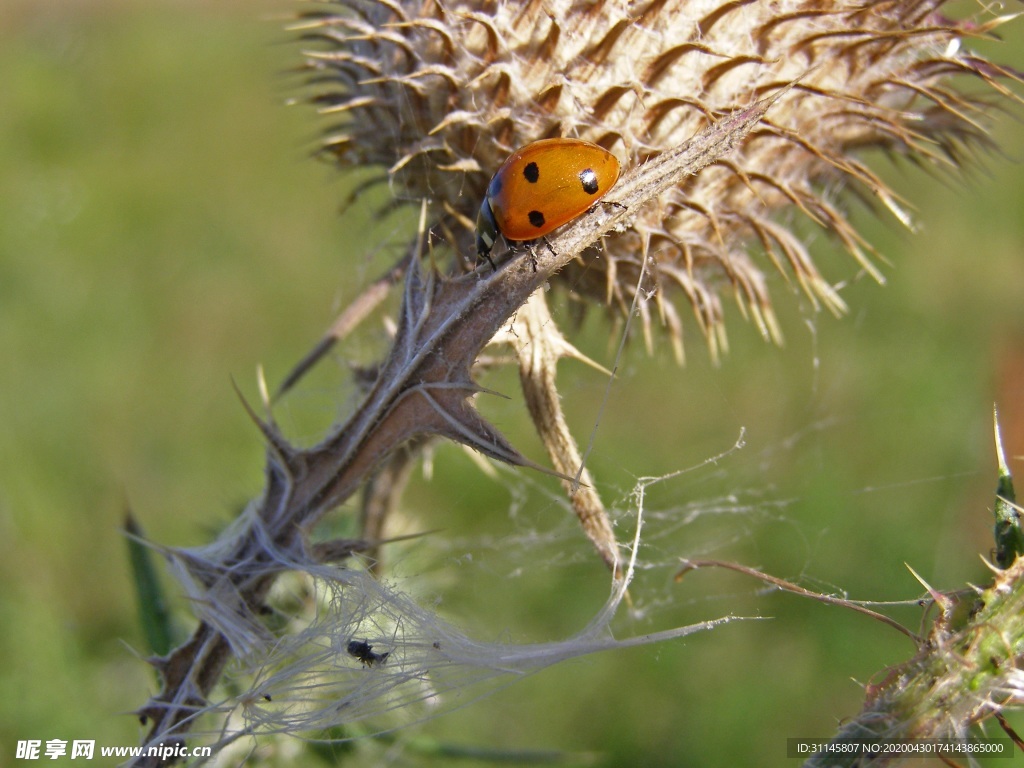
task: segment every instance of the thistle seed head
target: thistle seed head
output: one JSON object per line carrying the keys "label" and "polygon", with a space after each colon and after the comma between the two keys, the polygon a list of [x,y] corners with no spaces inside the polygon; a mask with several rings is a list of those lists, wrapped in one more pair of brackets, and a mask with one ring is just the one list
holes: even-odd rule
{"label": "thistle seed head", "polygon": [[[784,85],[802,78],[735,152],[661,195],[656,204],[637,211],[627,231],[605,240],[601,250],[560,273],[578,297],[627,309],[636,290],[643,254],[653,257],[648,279],[659,307],[652,317],[667,328],[681,356],[683,327],[676,304],[685,297],[714,356],[725,343],[722,296],[730,294],[767,340],[781,337],[770,302],[766,270],[776,270],[818,305],[840,314],[845,306],[832,284],[819,270],[793,225],[800,216],[837,237],[866,273],[881,281],[871,250],[846,219],[840,192],[879,202],[905,224],[910,220],[893,191],[857,157],[866,148],[881,148],[926,162],[955,168],[965,142],[984,139],[985,94],[1013,95],[1001,82],[1021,75],[968,52],[970,40],[985,36],[1010,17],[956,21],[942,13],[943,0],[726,2],[722,0],[625,0],[496,2],[492,0],[327,0],[302,16],[296,27],[312,45],[304,58],[316,104],[334,119],[321,147],[342,166],[379,169],[400,202],[430,201],[433,227],[460,255],[455,265],[473,264],[472,226],[491,175],[515,148],[544,137],[578,137],[605,146],[627,169],[687,140],[710,123],[742,109]],[[987,88],[970,90],[961,75],[969,75]]]}

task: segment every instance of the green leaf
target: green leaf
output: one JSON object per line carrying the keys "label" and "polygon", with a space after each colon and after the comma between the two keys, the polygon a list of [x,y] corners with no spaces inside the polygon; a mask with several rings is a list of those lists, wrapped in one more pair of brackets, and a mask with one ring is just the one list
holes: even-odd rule
{"label": "green leaf", "polygon": [[1011,474],[1006,463],[999,427],[997,411],[994,411],[994,434],[999,468],[994,511],[995,518],[994,535],[996,547],[995,557],[997,565],[1001,568],[1008,568],[1024,550],[1024,530],[1022,530],[1021,507],[1017,505]]}
{"label": "green leaf", "polygon": [[144,543],[142,530],[130,512],[126,516],[124,530],[127,534],[128,552],[142,629],[150,652],[161,656],[167,654],[173,646],[172,628],[165,594],[159,581],[157,571],[153,561],[153,550]]}

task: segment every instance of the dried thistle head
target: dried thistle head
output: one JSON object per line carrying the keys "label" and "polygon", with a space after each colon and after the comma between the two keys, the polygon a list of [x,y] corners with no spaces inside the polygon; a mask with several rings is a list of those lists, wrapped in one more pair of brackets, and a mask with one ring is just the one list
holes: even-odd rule
{"label": "dried thistle head", "polygon": [[773,110],[764,126],[730,155],[661,195],[656,204],[637,211],[627,231],[605,241],[601,251],[561,272],[578,297],[625,309],[636,291],[643,254],[654,257],[646,290],[655,289],[657,319],[645,314],[645,332],[654,319],[666,327],[681,357],[683,325],[677,305],[689,303],[714,356],[725,346],[723,294],[730,295],[766,339],[781,339],[769,296],[766,268],[774,268],[818,304],[840,314],[845,305],[790,225],[796,213],[837,237],[865,272],[880,280],[871,249],[852,227],[837,200],[841,191],[880,202],[902,221],[910,221],[893,193],[856,155],[866,148],[881,148],[939,165],[956,166],[963,142],[984,137],[984,102],[953,79],[967,74],[997,93],[1009,94],[999,80],[1021,76],[970,53],[965,41],[987,35],[1007,18],[957,21],[942,15],[943,0],[736,3],[717,0],[628,2],[624,0],[509,2],[486,0],[328,0],[296,25],[316,46],[305,56],[317,104],[337,120],[323,140],[323,149],[344,166],[378,168],[399,202],[429,200],[434,231],[445,235],[457,253],[456,266],[473,262],[472,227],[489,178],[514,148],[547,137],[579,137],[605,146],[627,169],[681,143],[712,122],[744,108],[784,84],[804,78]]}

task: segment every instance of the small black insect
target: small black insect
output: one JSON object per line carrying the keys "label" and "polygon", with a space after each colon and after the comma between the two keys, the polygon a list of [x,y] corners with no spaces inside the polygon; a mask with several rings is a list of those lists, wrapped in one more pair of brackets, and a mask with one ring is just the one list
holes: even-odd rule
{"label": "small black insect", "polygon": [[347,652],[352,656],[360,660],[364,666],[372,667],[376,664],[383,665],[390,654],[389,652],[379,653],[379,654],[372,651],[373,646],[365,641],[350,640],[347,646]]}

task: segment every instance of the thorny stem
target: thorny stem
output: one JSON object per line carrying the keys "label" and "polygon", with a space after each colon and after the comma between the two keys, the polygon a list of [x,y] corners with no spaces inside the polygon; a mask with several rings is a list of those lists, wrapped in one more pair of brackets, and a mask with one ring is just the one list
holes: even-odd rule
{"label": "thorny stem", "polygon": [[[793,86],[788,86],[740,113],[723,118],[680,147],[628,172],[615,189],[615,206],[598,206],[550,241],[551,248],[538,248],[528,257],[511,258],[493,272],[489,267],[445,280],[415,262],[408,268],[397,336],[375,382],[364,401],[347,420],[333,428],[321,443],[307,450],[292,447],[270,422],[256,419],[268,443],[265,491],[249,511],[247,525],[225,549],[214,574],[199,575],[208,588],[227,587],[237,596],[236,612],[252,622],[281,569],[280,561],[302,561],[308,531],[330,510],[352,496],[395,449],[413,437],[435,434],[451,438],[508,463],[542,469],[519,454],[498,431],[485,422],[468,402],[478,390],[469,373],[479,352],[537,288],[584,249],[627,220],[635,210],[667,188],[724,156],[759,124],[769,108]],[[143,746],[178,743],[184,739],[234,652],[226,635],[202,620],[191,639],[165,657],[151,661],[163,677],[163,689],[136,712],[142,721],[152,723]],[[157,756],[143,756],[131,763],[136,768],[154,768],[170,764]],[[763,123],[759,130],[774,132],[773,127]]]}
{"label": "thorny stem", "polygon": [[387,297],[393,285],[399,281],[415,254],[412,248],[405,254],[382,275],[365,287],[358,297],[348,305],[317,344],[293,369],[279,386],[274,399],[282,398],[309,370],[312,366],[331,350],[336,343],[344,338],[375,308]]}
{"label": "thorny stem", "polygon": [[[995,570],[993,584],[964,598],[962,603],[948,595],[932,593],[942,611],[912,659],[888,669],[883,679],[866,685],[866,700],[861,713],[845,722],[830,742],[835,746],[851,740],[863,743],[888,743],[912,739],[954,739],[966,741],[969,727],[999,713],[1004,706],[1019,702],[1024,626],[1019,618],[1024,612],[1024,558],[1018,558],[1007,570]],[[804,768],[880,768],[905,762],[906,753],[881,751],[874,755],[826,749],[807,758]],[[1006,734],[1016,742],[1019,737],[1010,729]]]}

